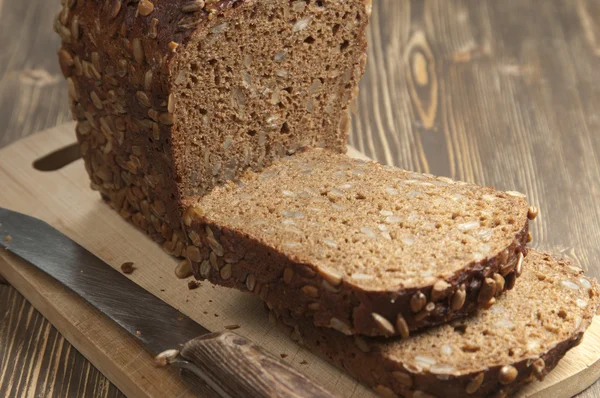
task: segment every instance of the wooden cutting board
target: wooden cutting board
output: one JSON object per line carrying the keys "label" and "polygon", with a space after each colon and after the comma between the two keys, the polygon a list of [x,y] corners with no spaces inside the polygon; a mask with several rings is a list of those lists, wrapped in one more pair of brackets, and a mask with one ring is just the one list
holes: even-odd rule
{"label": "wooden cutting board", "polygon": [[[163,252],[161,248],[111,210],[89,186],[88,178],[80,159],[56,171],[44,172],[34,169],[33,164],[36,160],[75,141],[72,124],[66,124],[24,139],[0,151],[0,206],[25,213],[45,220],[116,268],[126,261],[134,261],[136,268],[130,279],[212,331],[222,330],[229,325],[239,325],[238,333],[261,345],[276,356],[286,354],[285,361],[343,397],[370,397],[375,395],[371,390],[296,344],[269,324],[262,303],[254,296],[204,283],[196,290],[188,290],[186,281],[177,280],[173,273],[177,261]],[[25,262],[5,252],[0,252],[0,273],[36,307],[75,347],[129,397],[183,397],[192,395],[180,380],[175,370],[154,368],[150,357],[136,341],[74,294]],[[600,317],[596,317],[579,347],[570,351],[556,369],[542,382],[535,382],[521,392],[518,397],[570,397],[586,388],[600,377]],[[361,156],[357,151],[351,151],[353,156]]]}

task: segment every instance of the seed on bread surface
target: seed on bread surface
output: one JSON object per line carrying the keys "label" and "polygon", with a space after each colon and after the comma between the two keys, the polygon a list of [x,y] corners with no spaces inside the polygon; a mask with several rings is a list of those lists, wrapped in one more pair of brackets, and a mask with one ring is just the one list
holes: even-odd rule
{"label": "seed on bread surface", "polygon": [[[313,350],[324,352],[332,360],[344,364],[348,371],[372,386],[380,385],[383,379],[375,375],[391,376],[392,381],[385,384],[398,396],[406,396],[409,387],[411,392],[421,391],[432,396],[493,396],[497,393],[506,394],[537,378],[541,378],[549,371],[543,358],[551,358],[552,365],[580,340],[581,326],[588,327],[600,302],[600,291],[597,282],[581,277],[583,271],[575,269],[566,261],[552,259],[532,250],[525,260],[519,283],[523,285],[523,289],[498,296],[496,304],[486,311],[480,311],[469,317],[425,330],[406,339],[389,339],[362,337],[371,349],[366,353],[356,348],[346,351],[347,344],[355,344],[354,340],[324,328],[316,328],[306,319],[299,320],[297,326],[302,333],[304,345]],[[574,302],[585,297],[591,300],[584,309]],[[541,285],[538,274],[544,274],[547,279]],[[511,328],[511,333],[498,332],[499,328]],[[546,325],[558,325],[547,333]],[[568,306],[562,314],[557,308]]]}
{"label": "seed on bread surface", "polygon": [[411,296],[410,305],[413,312],[417,312],[421,311],[427,303],[427,299],[425,295],[421,292],[417,292]]}
{"label": "seed on bread surface", "polygon": [[513,382],[517,378],[518,374],[518,373],[517,369],[513,366],[509,365],[505,365],[500,369],[499,376],[498,375],[500,384],[509,384]]}

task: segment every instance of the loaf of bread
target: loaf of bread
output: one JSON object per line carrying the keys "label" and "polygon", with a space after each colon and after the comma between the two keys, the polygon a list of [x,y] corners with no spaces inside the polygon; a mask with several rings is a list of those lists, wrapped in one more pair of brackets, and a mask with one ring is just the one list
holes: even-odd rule
{"label": "loaf of bread", "polygon": [[525,261],[523,273],[513,290],[501,296],[491,309],[478,311],[474,316],[432,329],[406,339],[378,339],[355,336],[344,336],[334,330],[315,327],[305,319],[296,319],[280,314],[274,309],[270,314],[271,320],[278,323],[297,342],[315,352],[370,386],[386,398],[401,396],[416,398],[451,397],[505,397],[524,384],[544,377],[570,349],[580,342],[599,305],[599,287],[596,281],[583,276],[582,270],[565,261],[555,260],[545,254],[531,250]]}
{"label": "loaf of bread", "polygon": [[77,122],[77,135],[92,185],[124,217],[159,241],[168,252],[179,256],[186,243],[181,228],[180,198],[192,196],[202,196],[216,185],[232,179],[248,168],[259,170],[281,157],[307,145],[325,147],[338,152],[344,152],[349,124],[348,110],[366,63],[365,31],[370,13],[370,0],[319,1],[309,0],[63,0],[54,27],[63,40],[58,54],[62,70],[66,78],[72,111]]}
{"label": "loaf of bread", "polygon": [[427,326],[436,325],[491,305],[497,295],[512,287],[521,270],[527,242],[529,209],[523,195],[515,192],[500,192],[493,189],[382,166],[376,163],[357,160],[325,150],[313,149],[285,158],[260,173],[249,172],[238,181],[216,189],[199,200],[190,200],[184,219],[191,244],[185,250],[197,278],[255,293],[278,311],[310,316],[316,325],[334,328],[346,334],[360,334],[376,336],[409,335],[411,331]]}

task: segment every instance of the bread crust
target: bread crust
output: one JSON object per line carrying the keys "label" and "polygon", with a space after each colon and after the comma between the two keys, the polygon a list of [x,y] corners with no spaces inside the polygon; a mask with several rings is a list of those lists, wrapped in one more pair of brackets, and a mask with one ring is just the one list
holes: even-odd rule
{"label": "bread crust", "polygon": [[[312,264],[301,263],[252,237],[214,223],[207,217],[194,217],[187,229],[195,238],[200,254],[199,261],[192,261],[194,276],[200,280],[208,280],[212,283],[256,294],[267,303],[269,307],[287,315],[310,317],[317,326],[331,327],[347,335],[358,334],[373,336],[385,336],[400,335],[404,332],[394,321],[400,316],[404,319],[409,332],[444,323],[467,315],[480,308],[490,306],[500,291],[487,300],[480,300],[483,281],[505,270],[505,290],[511,289],[518,274],[516,267],[520,257],[527,254],[528,221],[524,221],[520,232],[514,236],[514,240],[503,252],[469,264],[446,281],[449,285],[445,297],[435,303],[435,309],[426,313],[425,308],[416,313],[411,308],[411,299],[418,293],[423,294],[427,303],[431,303],[433,284],[412,289],[400,289],[392,291],[366,290],[343,279],[340,285],[332,286],[328,277]],[[466,285],[466,294],[463,305],[458,309],[452,310],[453,296]],[[394,331],[385,331],[374,321],[374,312],[391,321]],[[220,256],[213,254],[216,242],[219,246]],[[227,271],[223,273],[222,268],[227,266]]]}
{"label": "bread crust", "polygon": [[[598,283],[592,279],[587,279],[589,283],[589,302],[583,311],[581,323],[573,329],[567,338],[552,345],[547,351],[511,362],[493,365],[486,363],[477,364],[477,368],[457,373],[433,372],[416,368],[410,364],[401,362],[394,357],[394,339],[386,340],[345,336],[329,329],[315,327],[305,319],[297,319],[270,311],[270,320],[287,333],[292,339],[316,353],[362,382],[372,387],[384,397],[393,397],[397,396],[426,398],[441,397],[506,397],[526,384],[537,379],[542,380],[557,364],[566,352],[580,343],[585,331],[592,321],[600,301]],[[552,260],[554,267],[574,269],[568,261]],[[584,271],[580,269],[564,279],[575,281],[581,280]],[[529,261],[537,261],[545,255],[531,250]],[[515,291],[510,294],[518,294],[520,286],[518,282]],[[490,357],[490,363],[497,361]],[[512,314],[518,318],[519,314]],[[421,353],[426,356],[427,351]]]}

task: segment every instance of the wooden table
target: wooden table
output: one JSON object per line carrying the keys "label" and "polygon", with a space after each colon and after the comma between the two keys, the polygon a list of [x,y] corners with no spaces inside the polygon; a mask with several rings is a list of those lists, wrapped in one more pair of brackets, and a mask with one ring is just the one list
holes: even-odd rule
{"label": "wooden table", "polygon": [[[371,157],[400,167],[527,192],[531,202],[540,206],[542,214],[534,224],[534,246],[564,254],[583,265],[592,276],[600,277],[600,204],[600,116],[596,115],[600,102],[600,1],[588,0],[462,0],[375,0],[370,35],[369,64],[359,100],[360,115],[354,120],[351,143]],[[50,27],[59,1],[36,0],[0,2],[0,147],[35,132],[70,120],[65,86],[54,55],[60,43]],[[0,285],[0,396],[57,396],[122,397],[121,393],[58,334],[56,330],[11,287]],[[600,395],[599,382],[580,396],[591,397]]]}

